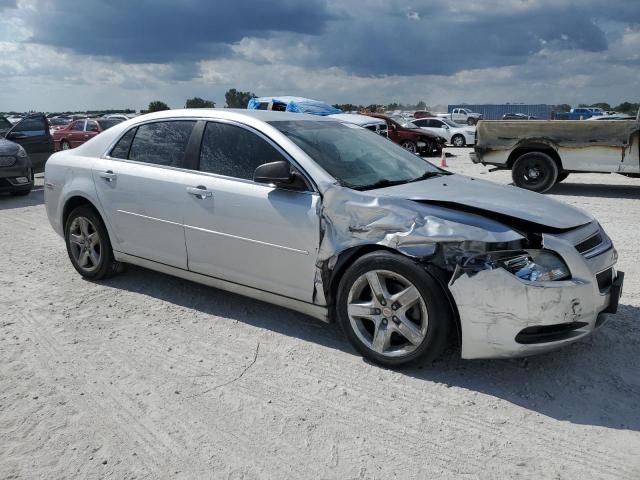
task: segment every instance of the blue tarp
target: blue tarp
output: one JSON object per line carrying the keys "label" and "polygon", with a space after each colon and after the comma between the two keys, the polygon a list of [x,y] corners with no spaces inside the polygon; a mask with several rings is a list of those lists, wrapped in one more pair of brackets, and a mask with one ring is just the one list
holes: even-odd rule
{"label": "blue tarp", "polygon": [[300,97],[282,96],[280,97],[263,97],[250,99],[247,109],[251,109],[255,110],[266,109],[264,105],[267,104],[281,105],[286,106],[285,111],[300,113],[305,113],[324,116],[334,114],[342,113],[342,111],[324,102],[316,100]]}

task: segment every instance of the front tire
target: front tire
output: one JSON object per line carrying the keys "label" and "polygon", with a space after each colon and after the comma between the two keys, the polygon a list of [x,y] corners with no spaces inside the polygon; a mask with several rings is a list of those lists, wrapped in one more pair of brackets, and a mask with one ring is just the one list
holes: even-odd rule
{"label": "front tire", "polygon": [[401,146],[412,153],[414,153],[414,155],[417,151],[417,146],[414,142],[406,140],[401,143]]}
{"label": "front tire", "polygon": [[464,136],[462,135],[455,135],[452,139],[452,145],[456,147],[462,147],[466,146],[466,141]]}
{"label": "front tire", "polygon": [[71,147],[70,143],[66,140],[62,140],[60,144],[61,151],[62,150],[67,150],[71,149]]}
{"label": "front tire", "polygon": [[337,319],[350,342],[366,358],[384,367],[401,367],[420,361],[432,360],[443,352],[447,344],[450,328],[453,321],[450,307],[445,294],[434,278],[426,271],[424,266],[398,254],[382,251],[367,254],[356,260],[346,272],[340,282],[336,305]]}
{"label": "front tire", "polygon": [[64,231],[67,250],[71,262],[78,273],[89,280],[99,280],[120,271],[120,263],[115,261],[107,230],[98,213],[92,208],[85,205],[74,209],[70,214],[66,222]]}
{"label": "front tire", "polygon": [[540,193],[544,193],[555,185],[558,175],[558,167],[554,160],[547,154],[540,152],[530,152],[519,157],[515,162],[512,168],[512,177],[515,184],[519,187]]}

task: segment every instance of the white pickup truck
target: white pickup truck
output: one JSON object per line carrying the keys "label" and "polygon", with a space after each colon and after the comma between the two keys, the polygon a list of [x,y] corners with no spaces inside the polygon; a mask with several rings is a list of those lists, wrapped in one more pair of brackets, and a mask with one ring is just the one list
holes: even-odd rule
{"label": "white pickup truck", "polygon": [[476,125],[478,121],[483,119],[483,115],[479,113],[473,112],[471,110],[464,108],[454,108],[451,113],[443,113],[436,115],[441,118],[445,118],[457,123],[465,123],[468,125]]}
{"label": "white pickup truck", "polygon": [[603,173],[616,173],[630,177],[640,177],[640,110],[635,120],[622,120],[591,122],[562,120],[558,121],[481,121],[477,127],[475,151],[471,154],[472,162],[495,166],[494,170],[511,169],[514,183],[520,187],[538,192],[545,192],[574,172]]}

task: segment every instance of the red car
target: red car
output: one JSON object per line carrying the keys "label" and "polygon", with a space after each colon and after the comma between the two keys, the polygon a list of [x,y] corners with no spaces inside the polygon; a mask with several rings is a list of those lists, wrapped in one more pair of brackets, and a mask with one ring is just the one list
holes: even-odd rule
{"label": "red car", "polygon": [[387,115],[374,113],[366,113],[366,115],[382,119],[387,123],[388,129],[388,138],[413,153],[418,153],[422,155],[440,154],[445,144],[446,140],[442,137],[438,136],[413,125],[409,126],[403,126]]}
{"label": "red car", "polygon": [[56,151],[74,148],[80,145],[94,137],[103,131],[123,121],[119,119],[100,119],[85,119],[75,120],[65,127],[54,131],[53,136]]}

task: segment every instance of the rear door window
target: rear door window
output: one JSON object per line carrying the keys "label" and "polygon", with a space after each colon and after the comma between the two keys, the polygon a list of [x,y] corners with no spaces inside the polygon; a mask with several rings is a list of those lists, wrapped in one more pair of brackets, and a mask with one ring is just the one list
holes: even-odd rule
{"label": "rear door window", "polygon": [[47,124],[44,117],[36,117],[23,120],[19,123],[13,128],[12,132],[20,133],[26,137],[30,137],[43,136],[47,134],[48,128]]}
{"label": "rear door window", "polygon": [[262,164],[279,161],[286,160],[273,146],[253,132],[238,126],[222,123],[208,122],[203,136],[200,157],[200,170],[206,172],[247,180],[253,180],[256,168]]}
{"label": "rear door window", "polygon": [[181,120],[143,124],[139,126],[129,149],[128,159],[141,162],[164,166],[185,168],[185,155],[187,147],[195,121]]}

